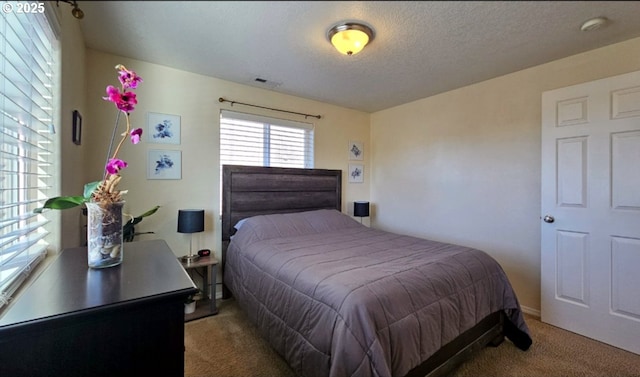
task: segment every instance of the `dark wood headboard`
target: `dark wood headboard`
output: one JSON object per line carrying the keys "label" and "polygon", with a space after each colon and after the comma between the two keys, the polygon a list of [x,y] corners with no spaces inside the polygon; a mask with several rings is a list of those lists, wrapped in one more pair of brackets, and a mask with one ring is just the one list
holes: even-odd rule
{"label": "dark wood headboard", "polygon": [[[341,195],[342,187],[341,183],[342,175],[342,170],[264,167],[233,165],[223,165],[222,190],[222,272],[224,276],[226,253],[230,238],[235,232],[234,225],[241,219],[253,216],[266,214],[299,212],[320,209],[333,209],[342,210]],[[223,298],[228,298],[231,294],[223,283]]]}
{"label": "dark wood headboard", "polygon": [[240,220],[247,217],[266,214],[298,212],[319,209],[336,209],[341,211],[341,184],[342,170],[265,167],[230,165],[223,165],[222,210],[222,240],[224,249],[225,241],[229,241],[235,230],[233,226]]}

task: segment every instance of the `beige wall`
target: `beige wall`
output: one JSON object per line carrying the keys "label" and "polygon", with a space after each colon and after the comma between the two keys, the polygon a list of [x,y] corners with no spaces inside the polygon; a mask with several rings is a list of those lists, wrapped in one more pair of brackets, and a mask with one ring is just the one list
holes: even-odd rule
{"label": "beige wall", "polygon": [[534,312],[540,310],[540,247],[541,95],[543,91],[629,72],[640,69],[640,38],[563,59],[372,114],[371,119],[371,202],[375,210],[371,219],[374,226],[389,230],[483,249],[497,259],[507,272],[522,305]]}
{"label": "beige wall", "polygon": [[[81,114],[85,114],[85,52],[84,41],[79,22],[67,11],[62,12],[59,8],[54,7],[60,17],[60,39],[61,71],[60,84],[61,92],[60,101],[61,111],[56,140],[59,144],[61,153],[59,163],[56,167],[56,176],[61,178],[55,183],[59,188],[60,195],[81,195],[85,179],[82,173],[84,162],[83,156],[88,147],[86,143],[79,145],[72,143],[72,116],[73,110],[78,110]],[[84,238],[81,227],[84,222],[80,207],[55,213],[52,217],[60,217],[65,231],[58,241],[49,241],[57,250],[80,245],[84,242]]]}
{"label": "beige wall", "polygon": [[[85,161],[84,178],[86,182],[100,179],[117,110],[110,102],[102,100],[107,85],[118,85],[115,64],[122,64],[135,71],[143,78],[144,82],[136,89],[138,104],[131,116],[133,127],[141,127],[146,131],[146,113],[151,112],[181,115],[181,145],[149,143],[144,134],[142,143],[134,145],[127,141],[119,156],[130,164],[122,173],[121,189],[127,189],[125,212],[138,215],[156,205],[162,206],[159,211],[136,226],[136,231],[154,231],[155,235],[140,235],[137,240],[161,238],[166,240],[177,256],[187,254],[189,247],[189,236],[176,231],[178,210],[184,208],[205,208],[205,232],[193,235],[193,249],[209,248],[220,254],[219,155],[219,115],[221,109],[226,109],[300,121],[313,122],[315,126],[315,168],[343,169],[343,211],[351,213],[353,200],[369,200],[369,180],[366,175],[364,184],[348,184],[346,177],[348,162],[348,144],[350,140],[363,141],[365,150],[364,164],[368,168],[369,129],[370,115],[365,113],[229,82],[153,64],[120,57],[92,50],[86,50],[86,110],[84,114],[83,144]],[[146,180],[147,151],[151,149],[182,150],[182,180]],[[323,115],[320,120],[282,113],[219,102],[219,96],[242,102],[306,113]],[[63,164],[72,163],[65,160]]]}
{"label": "beige wall", "polygon": [[[139,105],[131,117],[135,127],[145,127],[147,111],[181,115],[182,124],[182,145],[149,144],[126,145],[121,156],[131,164],[123,173],[121,188],[128,189],[126,211],[136,215],[156,205],[162,206],[159,212],[138,225],[138,231],[156,231],[155,235],[141,236],[137,239],[164,238],[178,256],[187,253],[189,237],[176,232],[177,210],[181,208],[205,208],[207,215],[205,233],[194,235],[194,249],[211,248],[219,254],[220,247],[218,155],[219,112],[221,108],[287,118],[286,114],[218,103],[219,97],[324,116],[316,123],[316,167],[347,170],[348,158],[346,147],[350,139],[364,142],[365,184],[348,184],[345,172],[343,211],[351,213],[353,200],[372,200],[372,225],[385,229],[479,248],[487,251],[503,265],[523,305],[534,311],[540,308],[540,108],[543,91],[633,71],[640,69],[640,38],[592,51],[372,114],[368,114],[143,62],[85,49],[81,41],[81,33],[76,20],[62,12],[62,108],[60,133],[62,152],[60,188],[63,195],[78,195],[85,182],[99,178],[115,116],[115,107],[101,99],[106,85],[117,85],[114,65],[121,63],[138,72],[145,80],[138,90]],[[183,179],[174,181],[146,180],[147,150],[161,148],[182,150]],[[77,246],[84,241],[80,210],[68,210],[63,212],[62,247]],[[70,124],[72,109],[80,109],[84,118],[82,146],[71,144]],[[292,115],[291,120],[303,120]]]}

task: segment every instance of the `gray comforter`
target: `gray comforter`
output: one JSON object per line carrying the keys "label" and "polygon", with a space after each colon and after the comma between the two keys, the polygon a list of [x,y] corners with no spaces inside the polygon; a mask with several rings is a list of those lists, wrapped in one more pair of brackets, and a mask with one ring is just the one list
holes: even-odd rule
{"label": "gray comforter", "polygon": [[505,310],[511,331],[507,335],[519,348],[526,349],[532,343],[517,298],[501,266],[486,253],[478,250],[368,228],[336,210],[322,210],[306,212],[252,217],[243,221],[230,243],[226,256],[224,281],[239,303],[278,353],[284,357],[297,374],[304,376],[403,376],[447,343],[491,313]]}

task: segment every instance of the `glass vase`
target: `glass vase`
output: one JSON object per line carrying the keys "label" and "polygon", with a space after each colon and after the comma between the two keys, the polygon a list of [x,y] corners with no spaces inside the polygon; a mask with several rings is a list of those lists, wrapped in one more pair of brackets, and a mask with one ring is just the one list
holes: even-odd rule
{"label": "glass vase", "polygon": [[124,201],[114,203],[102,204],[91,202],[86,202],[87,212],[87,240],[88,266],[92,268],[103,268],[116,266],[122,263],[123,259],[123,218],[122,213]]}

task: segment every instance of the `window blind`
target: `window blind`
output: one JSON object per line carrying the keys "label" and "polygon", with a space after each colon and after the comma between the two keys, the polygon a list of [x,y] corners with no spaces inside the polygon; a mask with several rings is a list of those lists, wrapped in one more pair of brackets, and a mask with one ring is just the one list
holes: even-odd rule
{"label": "window blind", "polygon": [[47,189],[51,186],[51,169],[53,153],[52,127],[54,111],[54,91],[57,40],[44,13],[20,13],[15,12],[2,12],[0,18],[0,112],[1,117],[0,182],[0,309],[9,302],[11,296],[26,278],[33,267],[45,257],[48,244],[44,238],[48,234],[44,227],[48,222],[45,216],[34,214],[33,209],[41,206],[48,193]]}
{"label": "window blind", "polygon": [[314,128],[312,124],[281,119],[271,118],[242,113],[222,110],[220,126],[220,161],[221,165],[227,164],[303,168],[313,168],[314,162]]}

